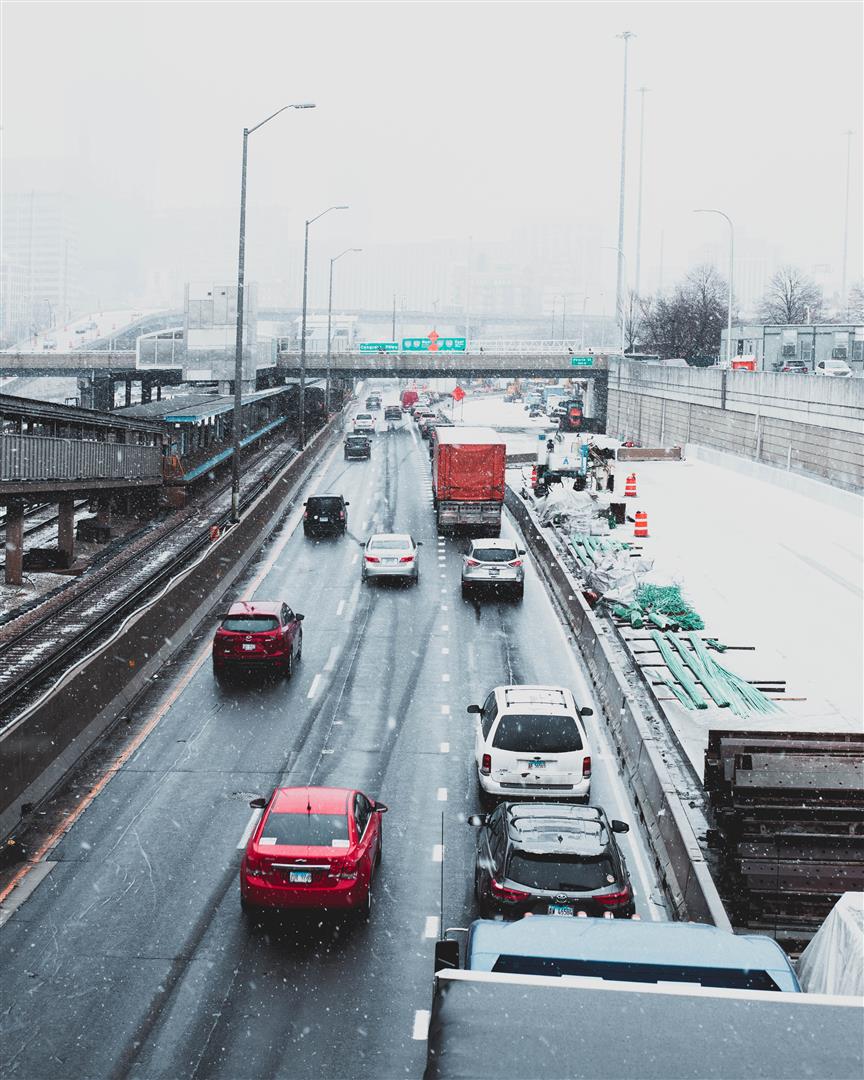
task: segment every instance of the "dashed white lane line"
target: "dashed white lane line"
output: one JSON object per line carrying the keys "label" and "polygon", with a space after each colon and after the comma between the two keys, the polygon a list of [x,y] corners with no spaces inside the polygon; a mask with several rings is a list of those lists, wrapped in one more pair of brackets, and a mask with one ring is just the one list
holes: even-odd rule
{"label": "dashed white lane line", "polygon": [[449,651],[449,647],[442,647],[441,650],[441,654],[444,655],[449,655],[450,649]]}
{"label": "dashed white lane line", "polygon": [[341,617],[344,611],[345,607],[345,599],[339,601],[337,608],[337,612],[336,610],[337,617]]}
{"label": "dashed white lane line", "polygon": [[448,673],[442,673],[441,677],[441,681],[446,683],[450,681],[450,674]]}
{"label": "dashed white lane line", "polygon": [[445,715],[450,715],[451,711],[451,707],[447,704],[442,704],[440,707],[441,714],[447,716]]}
{"label": "dashed white lane line", "polygon": [[354,565],[358,562],[359,558],[359,553],[355,552],[352,557],[351,563]]}
{"label": "dashed white lane line", "polygon": [[[440,609],[443,613],[443,611],[448,611],[448,605],[444,604],[440,605]],[[449,629],[449,627],[445,628],[443,629]]]}
{"label": "dashed white lane line", "polygon": [[449,632],[449,625],[447,624],[442,624],[440,627],[441,632],[445,633]]}
{"label": "dashed white lane line", "polygon": [[413,1040],[424,1041],[428,1039],[428,1032],[431,1016],[431,1011],[426,1009],[420,1009],[415,1011],[415,1015],[412,1036]]}
{"label": "dashed white lane line", "polygon": [[314,698],[320,685],[322,677],[321,673],[317,673],[314,677],[309,690],[306,697],[310,699]]}
{"label": "dashed white lane line", "polygon": [[261,809],[254,809],[249,820],[246,825],[239,841],[236,846],[238,850],[245,848],[251,835],[255,828],[263,812]]}
{"label": "dashed white lane line", "polygon": [[441,753],[450,753],[450,745],[448,741],[442,741],[440,745],[439,749]]}
{"label": "dashed white lane line", "polygon": [[323,672],[328,672],[333,670],[338,652],[337,646],[333,646],[330,651],[328,658],[323,668]]}
{"label": "dashed white lane line", "polygon": [[427,916],[425,919],[424,934],[424,938],[429,939],[435,939],[438,935],[438,928],[439,920],[437,916]]}
{"label": "dashed white lane line", "polygon": [[432,862],[439,863],[443,862],[444,848],[443,844],[434,844],[432,852]]}
{"label": "dashed white lane line", "polygon": [[448,795],[448,791],[446,787],[439,787],[437,790],[437,801],[447,801]]}
{"label": "dashed white lane line", "polygon": [[350,595],[349,600],[350,605],[356,604],[359,599],[361,588],[361,582],[357,581],[354,586]]}

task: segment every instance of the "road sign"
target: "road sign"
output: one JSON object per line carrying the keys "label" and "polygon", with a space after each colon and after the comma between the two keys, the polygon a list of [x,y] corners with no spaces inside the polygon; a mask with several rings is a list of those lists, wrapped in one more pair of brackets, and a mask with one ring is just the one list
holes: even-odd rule
{"label": "road sign", "polygon": [[427,337],[404,338],[402,342],[402,349],[407,352],[414,351],[430,351],[434,352],[453,351],[465,351],[467,343],[466,338],[456,337],[443,337],[433,330]]}
{"label": "road sign", "polygon": [[466,394],[464,390],[459,386],[457,385],[454,389],[451,394],[452,398],[457,402],[461,401],[465,398]]}
{"label": "road sign", "polygon": [[394,352],[398,351],[398,342],[364,342],[359,345],[360,352]]}
{"label": "road sign", "polygon": [[594,358],[593,356],[571,356],[570,361],[572,367],[589,367],[593,366]]}

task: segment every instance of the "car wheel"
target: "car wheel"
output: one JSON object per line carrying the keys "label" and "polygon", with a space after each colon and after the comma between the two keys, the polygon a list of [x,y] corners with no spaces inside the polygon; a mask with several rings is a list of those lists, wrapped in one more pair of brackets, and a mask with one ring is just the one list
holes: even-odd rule
{"label": "car wheel", "polygon": [[291,679],[293,675],[294,659],[292,651],[289,651],[283,669],[283,673],[286,680]]}
{"label": "car wheel", "polygon": [[414,585],[418,585],[420,579],[419,566],[415,571],[413,577],[413,581]]}
{"label": "car wheel", "polygon": [[241,895],[241,911],[245,919],[251,922],[259,922],[261,915],[261,910],[259,906],[251,903]]}
{"label": "car wheel", "polygon": [[367,573],[365,567],[361,570],[361,581],[366,583],[367,579]]}
{"label": "car wheel", "polygon": [[213,675],[216,680],[220,682],[224,680],[225,676],[224,668],[220,666],[214,661],[212,665]]}
{"label": "car wheel", "polygon": [[484,811],[490,811],[495,807],[496,801],[494,797],[487,792],[485,790],[480,783],[478,777],[478,796],[481,807]]}
{"label": "car wheel", "polygon": [[463,599],[468,599],[471,594],[471,587],[467,583],[463,581],[461,585],[461,594]]}
{"label": "car wheel", "polygon": [[520,601],[523,599],[524,593],[524,585],[520,585],[515,588],[513,592],[513,596],[515,600]]}
{"label": "car wheel", "polygon": [[354,911],[354,916],[357,922],[364,923],[370,919],[373,905],[371,880],[364,899],[361,903]]}
{"label": "car wheel", "polygon": [[301,631],[298,640],[298,646],[295,659],[299,662],[302,658],[303,639]]}
{"label": "car wheel", "polygon": [[382,859],[383,851],[383,842],[382,837],[379,831],[379,837],[375,863],[376,867],[380,867]]}

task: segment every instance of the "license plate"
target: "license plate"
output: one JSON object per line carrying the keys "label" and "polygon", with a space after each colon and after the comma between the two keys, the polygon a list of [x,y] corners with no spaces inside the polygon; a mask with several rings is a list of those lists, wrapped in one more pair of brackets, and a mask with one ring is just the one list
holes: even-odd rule
{"label": "license plate", "polygon": [[244,643],[241,648],[245,651],[255,651],[257,646],[253,643]]}
{"label": "license plate", "polygon": [[497,569],[489,569],[488,572],[491,577],[496,577],[499,575],[500,571]]}
{"label": "license plate", "polygon": [[575,915],[572,907],[567,905],[553,904],[548,904],[548,914],[552,916],[567,917],[572,917]]}
{"label": "license plate", "polygon": [[322,523],[328,523],[329,521],[329,517],[325,516],[320,516],[318,520]]}
{"label": "license plate", "polygon": [[547,764],[545,761],[539,760],[536,760],[529,762],[529,767],[537,769],[545,769]]}
{"label": "license plate", "polygon": [[394,565],[399,561],[395,558],[383,558],[382,563],[389,565]]}
{"label": "license plate", "polygon": [[289,882],[295,884],[310,884],[312,881],[312,871],[289,871]]}

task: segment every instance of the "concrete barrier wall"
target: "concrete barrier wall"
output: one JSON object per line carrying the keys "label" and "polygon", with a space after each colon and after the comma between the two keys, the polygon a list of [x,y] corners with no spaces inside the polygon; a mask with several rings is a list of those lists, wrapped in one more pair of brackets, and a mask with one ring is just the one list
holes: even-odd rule
{"label": "concrete barrier wall", "polygon": [[609,396],[607,420],[607,433],[645,445],[668,446],[694,443],[826,480],[840,487],[856,490],[864,489],[864,378],[839,379],[769,373],[733,372],[716,369],[672,368],[610,359]]}
{"label": "concrete barrier wall", "polygon": [[574,634],[597,693],[627,785],[637,807],[664,891],[680,919],[710,923],[731,931],[731,925],[688,818],[663,759],[663,753],[640,706],[630,690],[612,647],[611,633],[594,615],[583,598],[580,588],[554,552],[530,510],[512,488],[506,488],[506,506],[519,525],[536,564],[556,598]]}
{"label": "concrete barrier wall", "polygon": [[293,460],[246,510],[240,523],[229,529],[190,566],[178,573],[161,592],[124,620],[110,641],[102,644],[44,692],[43,697],[0,732],[0,837],[5,837],[19,824],[22,804],[39,802],[61,781],[82,755],[120,718],[153,677],[179,649],[253,559],[287,511],[303,478],[330,446],[343,418],[337,416],[310,440],[306,452]]}

